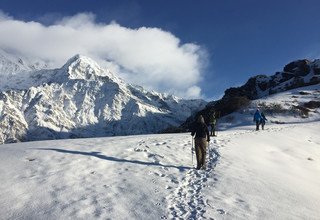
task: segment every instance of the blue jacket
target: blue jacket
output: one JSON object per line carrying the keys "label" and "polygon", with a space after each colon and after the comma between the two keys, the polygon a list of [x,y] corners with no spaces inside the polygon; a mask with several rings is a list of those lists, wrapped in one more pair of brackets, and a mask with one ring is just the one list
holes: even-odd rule
{"label": "blue jacket", "polygon": [[254,115],[254,119],[252,119],[256,122],[260,122],[262,119],[260,112],[257,110]]}

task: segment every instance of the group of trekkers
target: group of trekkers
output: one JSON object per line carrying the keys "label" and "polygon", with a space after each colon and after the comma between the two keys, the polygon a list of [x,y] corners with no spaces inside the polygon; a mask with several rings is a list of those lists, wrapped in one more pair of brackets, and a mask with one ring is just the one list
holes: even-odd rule
{"label": "group of trekkers", "polygon": [[264,129],[264,127],[267,120],[263,112],[260,112],[259,109],[257,109],[254,115],[253,120],[256,124],[256,130],[260,130],[259,129],[260,124],[263,131]]}
{"label": "group of trekkers", "polygon": [[[206,125],[205,120],[203,116],[201,115],[198,116],[196,121],[191,127],[191,134],[194,138],[196,157],[197,161],[197,165],[196,169],[206,169],[206,154],[208,146],[208,144],[210,141],[210,136],[216,136],[216,132],[217,116],[216,111],[212,110],[207,118],[210,129],[210,133],[209,134],[209,129],[207,123]],[[257,109],[253,117],[253,120],[256,124],[256,130],[259,130],[260,124],[263,131],[264,127],[267,120],[264,114]],[[192,154],[193,152],[193,146],[192,148]]]}

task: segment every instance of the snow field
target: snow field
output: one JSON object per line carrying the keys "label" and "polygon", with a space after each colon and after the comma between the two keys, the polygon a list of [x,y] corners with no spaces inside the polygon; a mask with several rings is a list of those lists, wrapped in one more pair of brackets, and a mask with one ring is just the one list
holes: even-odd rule
{"label": "snow field", "polygon": [[[318,210],[320,206],[320,176],[320,138],[318,134],[320,122],[293,124],[267,124],[265,130],[256,132],[254,125],[234,128],[218,132],[218,137],[212,138],[209,149],[207,169],[198,171],[192,168],[191,153],[192,139],[190,134],[164,134],[85,139],[32,142],[1,145],[0,150],[0,213],[2,219],[319,219]],[[194,154],[194,166],[196,160]]]}
{"label": "snow field", "polygon": [[147,216],[153,219],[166,218],[167,198],[174,194],[181,181],[182,176],[191,169],[191,135],[183,135],[139,136],[108,138],[84,139],[61,141],[47,141],[5,145],[1,145],[1,173],[3,177],[1,187],[0,212],[4,218],[33,219],[43,219],[44,215],[48,219],[89,219],[93,218],[110,219],[143,219]]}

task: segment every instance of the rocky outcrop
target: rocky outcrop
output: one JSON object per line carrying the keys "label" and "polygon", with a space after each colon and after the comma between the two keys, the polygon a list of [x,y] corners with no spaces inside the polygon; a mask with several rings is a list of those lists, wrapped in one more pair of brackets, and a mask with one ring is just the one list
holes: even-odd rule
{"label": "rocky outcrop", "polygon": [[240,97],[244,96],[251,100],[257,99],[268,95],[288,90],[295,88],[306,86],[320,83],[319,70],[320,72],[320,63],[318,59],[312,62],[308,60],[299,60],[290,63],[285,66],[282,72],[278,72],[274,75],[270,76],[262,75],[258,75],[249,79],[244,85],[240,87],[227,89],[223,98],[236,97]]}
{"label": "rocky outcrop", "polygon": [[305,59],[303,60],[298,60],[285,65],[282,72],[277,72],[273,75],[269,76],[263,75],[258,75],[250,78],[243,86],[230,88],[226,90],[224,96],[219,100],[207,105],[206,108],[200,111],[187,120],[181,127],[187,128],[196,116],[200,114],[204,115],[206,120],[208,120],[208,116],[213,109],[222,116],[229,114],[249,104],[250,100],[258,99],[262,97],[292,89],[311,85],[320,84],[320,60],[309,61]]}

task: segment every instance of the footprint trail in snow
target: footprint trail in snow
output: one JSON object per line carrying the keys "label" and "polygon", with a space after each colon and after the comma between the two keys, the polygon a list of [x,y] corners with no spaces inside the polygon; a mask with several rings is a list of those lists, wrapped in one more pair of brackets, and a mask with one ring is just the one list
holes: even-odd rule
{"label": "footprint trail in snow", "polygon": [[204,197],[202,193],[202,188],[208,187],[207,180],[211,175],[213,171],[219,157],[219,154],[215,148],[214,144],[210,141],[209,148],[209,157],[207,160],[207,166],[206,170],[202,170],[190,169],[183,178],[179,180],[179,184],[177,188],[173,194],[169,195],[167,199],[168,203],[169,215],[169,219],[199,219],[203,218],[206,211],[207,204]]}

